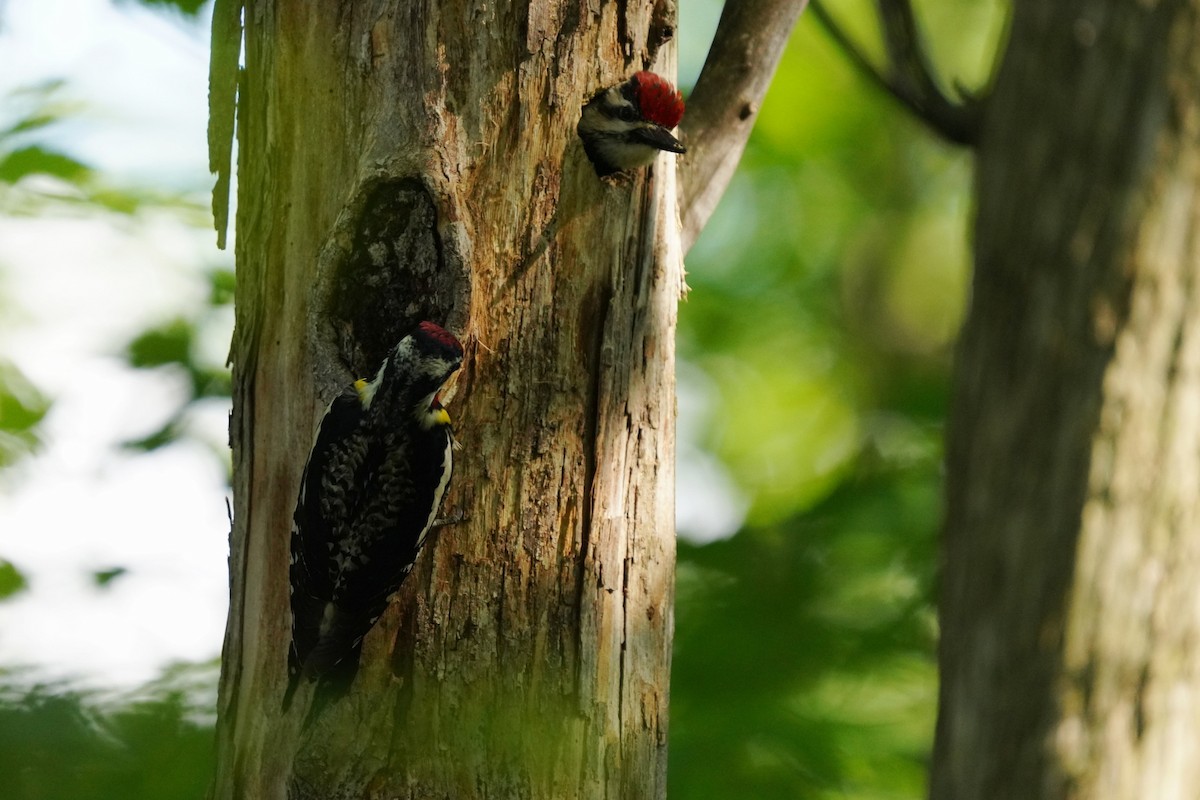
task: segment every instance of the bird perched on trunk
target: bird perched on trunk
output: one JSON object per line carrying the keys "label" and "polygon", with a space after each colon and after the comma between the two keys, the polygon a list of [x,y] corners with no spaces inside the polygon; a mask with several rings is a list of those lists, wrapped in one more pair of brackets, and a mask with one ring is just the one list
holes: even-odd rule
{"label": "bird perched on trunk", "polygon": [[282,707],[286,713],[303,678],[317,683],[307,725],[325,706],[347,692],[357,672],[363,639],[385,610],[389,599],[408,575],[432,525],[451,476],[453,440],[449,417],[442,405],[442,388],[462,364],[463,349],[455,337],[432,322],[422,322],[396,345],[371,381],[359,380],[334,399],[322,419],[301,480],[291,540],[290,597],[292,616],[292,640],[288,661],[289,680]]}
{"label": "bird perched on trunk", "polygon": [[603,177],[649,165],[661,151],[683,154],[687,149],[669,132],[679,124],[684,111],[684,103],[681,95],[670,82],[652,72],[640,71],[623,83],[613,86],[594,95],[583,108],[577,129],[587,155],[599,176]]}

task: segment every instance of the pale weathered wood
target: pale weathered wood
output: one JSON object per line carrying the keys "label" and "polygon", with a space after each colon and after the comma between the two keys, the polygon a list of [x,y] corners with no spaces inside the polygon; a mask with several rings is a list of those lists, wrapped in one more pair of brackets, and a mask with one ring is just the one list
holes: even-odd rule
{"label": "pale weathered wood", "polygon": [[[574,134],[581,105],[592,93],[643,68],[673,74],[674,3],[645,0],[616,3],[324,2],[253,0],[244,7],[245,69],[239,88],[238,311],[234,347],[235,528],[231,543],[232,598],[220,695],[217,798],[659,798],[664,796],[674,560],[674,327],[682,276],[674,162],[663,156],[650,174],[608,184],[597,179]],[[307,738],[298,733],[299,712],[280,718],[288,633],[287,542],[296,489],[321,403],[349,373],[365,374],[408,325],[424,317],[447,323],[464,340],[468,357],[451,410],[462,445],[447,505],[468,518],[437,533],[391,610],[365,642],[362,670],[349,697],[332,707]],[[369,223],[376,207],[399,227],[382,234]]]}
{"label": "pale weathered wood", "polygon": [[931,794],[935,800],[994,799],[1184,800],[1200,794],[1200,416],[1200,54],[1200,1],[1129,3],[1110,0],[1016,3],[1011,42],[984,119],[978,161],[976,269],[971,305],[956,360],[954,407],[948,437],[946,550],[941,604],[941,695]]}

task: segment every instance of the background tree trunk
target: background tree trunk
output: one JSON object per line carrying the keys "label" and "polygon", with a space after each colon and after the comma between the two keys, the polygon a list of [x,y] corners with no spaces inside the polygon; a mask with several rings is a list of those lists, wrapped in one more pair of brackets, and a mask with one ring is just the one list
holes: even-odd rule
{"label": "background tree trunk", "polygon": [[1009,46],[984,120],[979,152],[974,291],[956,359],[954,408],[948,439],[948,510],[942,598],[941,695],[931,796],[937,800],[1001,798],[1191,798],[1200,790],[1200,607],[1195,600],[1200,575],[1200,209],[1200,3],[1188,0],[1143,4],[1093,0],[1049,3],[1017,1]]}
{"label": "background tree trunk", "polygon": [[[232,604],[223,660],[216,798],[663,797],[674,558],[674,328],[682,278],[674,163],[662,157],[650,175],[609,184],[597,179],[574,134],[581,104],[594,92],[643,68],[673,74],[674,3],[648,0],[587,5],[557,0],[524,3],[416,2],[310,3],[252,0],[244,5],[245,69],[238,85],[239,199],[237,227],[238,296],[234,359],[235,526],[231,544]],[[468,356],[451,411],[461,445],[446,508],[467,514],[428,545],[393,607],[364,643],[363,668],[349,697],[331,707],[308,737],[298,733],[299,712],[280,718],[288,635],[287,545],[298,481],[322,404],[344,380],[372,373],[386,350],[421,318],[444,323],[463,338]]]}

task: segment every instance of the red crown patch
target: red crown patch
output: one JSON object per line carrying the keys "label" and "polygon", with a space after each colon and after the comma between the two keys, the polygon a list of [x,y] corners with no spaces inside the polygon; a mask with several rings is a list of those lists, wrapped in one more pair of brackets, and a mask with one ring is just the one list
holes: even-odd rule
{"label": "red crown patch", "polygon": [[631,78],[636,87],[639,109],[644,118],[669,130],[674,128],[679,124],[684,112],[684,102],[681,94],[670,82],[658,75],[647,71],[640,71]]}
{"label": "red crown patch", "polygon": [[422,321],[417,327],[419,331],[433,340],[447,347],[460,353],[462,352],[462,347],[457,338],[447,331],[434,323],[427,321]]}

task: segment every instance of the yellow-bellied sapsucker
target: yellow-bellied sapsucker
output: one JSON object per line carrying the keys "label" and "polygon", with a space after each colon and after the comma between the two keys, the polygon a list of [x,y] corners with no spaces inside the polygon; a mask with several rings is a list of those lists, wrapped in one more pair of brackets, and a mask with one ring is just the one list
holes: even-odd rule
{"label": "yellow-bellied sapsucker", "polygon": [[648,165],[653,162],[660,150],[681,154],[687,150],[670,132],[681,120],[684,110],[684,103],[681,95],[670,82],[652,72],[640,71],[626,81],[595,94],[583,108],[577,129],[587,155],[598,175],[602,177]]}
{"label": "yellow-bellied sapsucker", "polygon": [[371,381],[360,380],[333,400],[322,420],[301,480],[291,540],[290,595],[292,618],[292,640],[288,662],[289,681],[282,705],[286,712],[303,678],[317,683],[309,721],[326,705],[347,692],[357,672],[363,638],[383,613],[389,599],[407,576],[432,525],[451,476],[453,440],[449,417],[442,405],[440,391],[462,362],[463,351],[458,339],[437,325],[424,321],[398,343]]}

